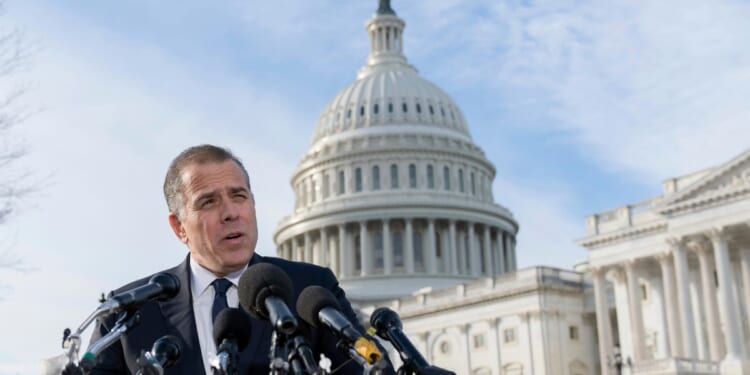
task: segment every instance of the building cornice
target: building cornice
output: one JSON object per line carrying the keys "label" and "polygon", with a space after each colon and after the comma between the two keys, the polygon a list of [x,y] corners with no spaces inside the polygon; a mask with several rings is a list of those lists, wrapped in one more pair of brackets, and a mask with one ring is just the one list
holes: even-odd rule
{"label": "building cornice", "polygon": [[605,233],[580,239],[576,241],[577,244],[592,250],[599,247],[627,241],[645,236],[666,232],[668,228],[668,223],[666,219],[637,226],[629,227],[619,230],[613,232]]}

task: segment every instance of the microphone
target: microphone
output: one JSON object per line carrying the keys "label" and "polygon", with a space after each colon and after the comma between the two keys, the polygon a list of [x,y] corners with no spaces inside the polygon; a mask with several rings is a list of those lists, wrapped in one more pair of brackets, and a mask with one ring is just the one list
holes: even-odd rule
{"label": "microphone", "polygon": [[338,337],[347,343],[351,347],[369,364],[374,364],[380,360],[382,356],[377,346],[370,340],[366,338],[359,332],[341,311],[340,305],[335,297],[328,289],[318,286],[309,286],[303,290],[298,298],[296,306],[298,312],[301,319],[314,327],[325,327],[332,331]]}
{"label": "microphone", "polygon": [[101,304],[97,311],[100,312],[112,313],[127,310],[135,309],[147,302],[153,299],[164,301],[174,297],[180,291],[180,283],[176,276],[169,273],[162,272],[152,276],[148,283],[113,296],[109,298]]}
{"label": "microphone", "polygon": [[233,375],[238,373],[239,354],[247,345],[249,340],[251,327],[250,317],[242,310],[238,308],[227,308],[219,312],[214,322],[213,329],[213,338],[217,348],[218,365],[214,366],[214,374],[227,375]]}
{"label": "microphone", "polygon": [[294,291],[292,281],[284,271],[278,267],[268,263],[258,263],[247,268],[241,276],[238,285],[238,293],[241,306],[254,318],[270,320],[276,331],[289,335],[293,333],[297,327],[297,321],[288,306]]}
{"label": "microphone", "polygon": [[154,342],[151,351],[144,352],[136,361],[140,368],[135,375],[164,375],[164,369],[173,365],[180,356],[181,352],[180,340],[176,337],[171,335],[165,335]]}
{"label": "microphone", "polygon": [[402,323],[398,314],[392,310],[384,307],[375,310],[372,314],[370,320],[370,324],[376,331],[377,336],[389,341],[399,353],[405,367],[410,368],[412,372],[420,373],[423,370],[428,370],[429,364],[422,356],[405,335],[402,330]]}

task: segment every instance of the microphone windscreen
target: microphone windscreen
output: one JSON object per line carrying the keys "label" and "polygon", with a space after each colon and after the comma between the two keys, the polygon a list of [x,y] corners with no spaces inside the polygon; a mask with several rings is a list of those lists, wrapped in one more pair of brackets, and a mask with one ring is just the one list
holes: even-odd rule
{"label": "microphone windscreen", "polygon": [[380,307],[373,311],[370,318],[370,325],[374,328],[379,332],[393,328],[402,329],[402,323],[398,314],[394,311],[386,307]]}
{"label": "microphone windscreen", "polygon": [[250,314],[259,319],[269,319],[269,315],[265,303],[266,298],[272,295],[281,299],[289,306],[294,290],[292,282],[288,275],[280,268],[268,263],[257,263],[247,268],[241,276],[238,285],[238,292],[240,303]]}
{"label": "microphone windscreen", "polygon": [[173,365],[179,358],[181,354],[181,340],[172,335],[165,335],[158,339],[152,346],[152,353],[163,362],[161,364],[163,368],[167,368]]}
{"label": "microphone windscreen", "polygon": [[242,351],[249,341],[251,326],[250,318],[245,311],[239,308],[226,308],[217,314],[213,327],[213,339],[218,348],[224,339],[236,339],[238,350]]}
{"label": "microphone windscreen", "polygon": [[296,308],[300,318],[314,327],[319,327],[321,324],[318,314],[324,308],[331,307],[337,310],[341,309],[340,304],[331,291],[321,286],[309,286],[300,293],[297,301]]}
{"label": "microphone windscreen", "polygon": [[162,289],[162,291],[158,297],[159,301],[165,301],[170,299],[176,296],[180,289],[180,284],[179,280],[175,275],[165,272],[161,272],[156,274],[150,278],[149,283],[159,285]]}

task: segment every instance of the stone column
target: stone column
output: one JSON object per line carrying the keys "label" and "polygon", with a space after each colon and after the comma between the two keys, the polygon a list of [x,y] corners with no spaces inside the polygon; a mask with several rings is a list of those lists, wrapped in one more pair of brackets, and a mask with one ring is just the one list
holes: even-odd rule
{"label": "stone column", "polygon": [[388,275],[393,272],[393,254],[392,241],[390,235],[390,219],[385,218],[387,219],[383,219],[383,226],[382,231],[383,235],[384,269],[384,274]]}
{"label": "stone column", "polygon": [[338,224],[338,239],[339,244],[338,248],[340,264],[339,270],[341,275],[344,277],[350,277],[352,274],[352,269],[350,265],[351,254],[346,247],[346,228],[345,224]]}
{"label": "stone column", "polygon": [[463,334],[465,341],[465,348],[466,352],[465,354],[467,370],[465,373],[470,374],[472,373],[471,368],[472,370],[471,359],[471,351],[472,345],[471,347],[470,332],[470,324],[464,324],[459,327],[459,331]]}
{"label": "stone column", "polygon": [[707,234],[713,245],[719,284],[718,293],[722,322],[724,327],[725,341],[727,351],[725,361],[738,362],[744,357],[740,337],[741,334],[739,320],[737,313],[736,303],[732,287],[733,283],[732,269],[729,259],[729,252],[727,235],[725,230],[717,228],[708,232]]}
{"label": "stone column", "polygon": [[496,253],[496,272],[499,274],[505,273],[507,272],[505,264],[506,264],[504,254],[504,247],[506,242],[505,237],[506,239],[506,233],[498,229],[496,239],[496,243],[498,250]]}
{"label": "stone column", "polygon": [[405,252],[404,252],[406,272],[409,274],[413,274],[415,269],[414,264],[414,252],[412,218],[405,218],[405,232],[406,230],[405,239],[405,247],[404,245]]}
{"label": "stone column", "polygon": [[491,239],[490,237],[491,227],[485,223],[484,227],[483,238],[484,266],[485,274],[487,276],[494,276],[494,270],[492,253],[490,248],[491,244]]}
{"label": "stone column", "polygon": [[372,270],[371,253],[368,248],[368,240],[367,221],[359,221],[360,229],[360,272],[361,276],[367,276],[371,274]]}
{"label": "stone column", "polygon": [[330,251],[330,257],[329,266],[334,274],[335,275],[340,278],[341,273],[340,264],[340,251],[341,253],[340,243],[334,243]]}
{"label": "stone column", "polygon": [[615,267],[606,273],[611,277],[615,299],[616,314],[619,344],[623,358],[629,357],[633,358],[633,344],[632,331],[631,327],[633,326],[629,312],[631,304],[628,291],[627,279],[626,274],[622,267]]}
{"label": "stone column", "polygon": [[431,218],[426,219],[428,222],[426,235],[427,237],[427,248],[424,253],[426,264],[426,269],[429,274],[437,274],[437,261],[435,237],[435,219]]}
{"label": "stone column", "polygon": [[504,262],[505,272],[509,272],[514,270],[513,265],[513,256],[512,241],[511,234],[507,231],[504,235],[504,240],[505,256]]}
{"label": "stone column", "polygon": [[682,357],[696,359],[697,358],[696,341],[695,331],[693,327],[693,322],[694,318],[692,310],[690,307],[689,281],[689,271],[687,259],[687,254],[684,245],[681,240],[673,238],[668,241],[672,248],[674,259],[676,273],[677,291],[679,306],[681,329],[683,335],[682,339],[683,347],[681,353]]}
{"label": "stone column", "polygon": [[289,251],[290,246],[289,244],[289,240],[287,240],[283,242],[281,248],[281,252],[280,256],[285,259],[290,260],[292,259],[289,257],[290,249]]}
{"label": "stone column", "polygon": [[594,286],[597,331],[599,336],[599,352],[600,364],[602,369],[601,374],[608,374],[607,358],[611,358],[613,345],[611,330],[611,326],[609,314],[609,309],[607,305],[606,290],[606,282],[603,270],[599,268],[590,268]]}
{"label": "stone column", "polygon": [[312,263],[313,259],[312,252],[312,245],[309,231],[304,232],[304,248],[303,261],[308,263]]}
{"label": "stone column", "polygon": [[716,287],[714,281],[714,276],[713,269],[710,258],[711,257],[710,250],[707,245],[701,241],[691,241],[687,246],[698,255],[700,270],[701,286],[703,294],[703,308],[705,312],[710,358],[713,361],[720,361],[722,356],[720,324],[718,320],[718,309],[716,295]]}
{"label": "stone column", "polygon": [[669,253],[664,253],[656,256],[659,262],[661,271],[662,284],[664,291],[664,301],[663,305],[666,311],[668,344],[667,353],[668,357],[677,357],[681,356],[681,349],[679,331],[679,316],[676,304],[676,288],[674,278],[673,260]]}
{"label": "stone column", "polygon": [[475,232],[475,226],[473,222],[468,222],[467,225],[470,260],[471,275],[474,277],[479,277],[481,274],[481,268],[479,250],[477,246]]}
{"label": "stone column", "polygon": [[325,227],[320,229],[320,243],[318,255],[318,258],[315,263],[325,267],[330,267],[329,258],[329,247],[328,234]]}
{"label": "stone column", "polygon": [[299,261],[300,259],[297,240],[294,236],[291,239],[291,249],[292,255],[291,260],[295,261]]}
{"label": "stone column", "polygon": [[739,252],[741,259],[741,267],[742,279],[745,302],[745,315],[746,319],[750,319],[750,247],[745,247],[739,248]]}
{"label": "stone column", "polygon": [[633,338],[633,353],[635,362],[643,359],[644,352],[643,348],[644,342],[644,332],[643,317],[641,303],[641,291],[637,273],[635,266],[635,260],[630,260],[625,262],[625,268],[627,277],[631,323],[631,330]]}
{"label": "stone column", "polygon": [[450,273],[454,275],[459,275],[458,266],[457,254],[456,239],[456,224],[455,220],[449,220],[448,256],[450,257],[450,267],[451,265]]}

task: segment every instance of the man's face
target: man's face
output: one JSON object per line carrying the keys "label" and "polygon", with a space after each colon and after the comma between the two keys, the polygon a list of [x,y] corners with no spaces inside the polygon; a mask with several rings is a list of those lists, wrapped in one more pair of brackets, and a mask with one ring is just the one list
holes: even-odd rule
{"label": "man's face", "polygon": [[170,225],[179,239],[189,247],[192,258],[198,263],[220,277],[240,269],[248,263],[253,254],[257,241],[257,225],[254,200],[241,169],[234,161],[228,160],[223,162],[211,162],[203,164],[190,164],[182,169],[181,176],[183,187],[182,198],[183,208],[179,218],[174,212],[169,214]]}

